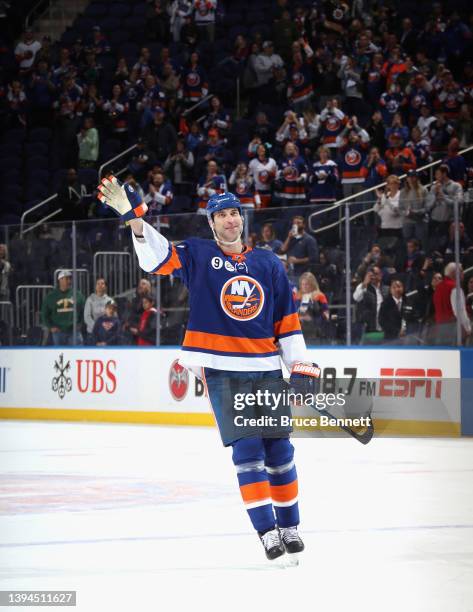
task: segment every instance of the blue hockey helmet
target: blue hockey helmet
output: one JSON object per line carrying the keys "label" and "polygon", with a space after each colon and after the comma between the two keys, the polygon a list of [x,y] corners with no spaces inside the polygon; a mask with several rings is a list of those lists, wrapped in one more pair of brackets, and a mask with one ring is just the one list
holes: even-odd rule
{"label": "blue hockey helmet", "polygon": [[207,217],[210,222],[213,214],[224,209],[231,208],[237,208],[241,216],[242,213],[240,200],[233,194],[229,192],[225,192],[221,194],[215,194],[210,197],[207,203],[206,209]]}

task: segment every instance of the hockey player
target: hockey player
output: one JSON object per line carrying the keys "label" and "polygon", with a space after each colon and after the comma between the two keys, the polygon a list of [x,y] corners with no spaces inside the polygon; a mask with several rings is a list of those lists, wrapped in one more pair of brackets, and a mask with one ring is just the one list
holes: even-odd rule
{"label": "hockey player", "polygon": [[[243,220],[240,202],[232,193],[214,194],[210,198],[205,209],[215,240],[191,238],[175,246],[141,218],[147,208],[135,191],[126,184],[122,186],[114,176],[103,180],[99,188],[101,200],[120,214],[122,220],[130,222],[134,247],[143,270],[155,274],[171,274],[179,276],[188,287],[190,294],[190,309],[188,326],[179,362],[203,378],[224,446],[231,446],[242,498],[252,523],[259,535],[269,559],[302,551],[305,547],[296,529],[299,523],[297,472],[294,462],[294,449],[289,440],[290,428],[281,421],[274,426],[242,428],[237,426],[234,399],[236,394],[253,393],[258,390],[279,393],[284,389],[280,358],[291,373],[291,385],[296,393],[307,393],[315,389],[320,370],[309,361],[287,276],[279,259],[270,251],[249,248],[242,243]],[[242,414],[252,417],[276,413],[269,407],[256,408],[247,403]],[[281,414],[290,414],[289,406],[283,406]]]}

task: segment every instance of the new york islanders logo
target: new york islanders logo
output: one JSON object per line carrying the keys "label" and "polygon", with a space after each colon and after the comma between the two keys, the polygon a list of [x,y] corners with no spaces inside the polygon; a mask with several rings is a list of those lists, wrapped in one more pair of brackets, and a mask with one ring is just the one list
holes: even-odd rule
{"label": "new york islanders logo", "polygon": [[304,83],[304,75],[300,72],[295,72],[292,77],[293,85],[296,87],[302,87]]}
{"label": "new york islanders logo", "polygon": [[361,161],[361,156],[360,154],[357,150],[353,149],[349,149],[345,155],[345,161],[347,165],[354,166],[358,165]]}
{"label": "new york islanders logo", "polygon": [[235,320],[248,321],[256,318],[263,308],[265,299],[263,290],[260,284],[254,279],[245,275],[241,275],[228,280],[222,287],[220,298],[221,307],[228,316]]}
{"label": "new york islanders logo", "polygon": [[200,85],[200,76],[197,72],[191,71],[193,72],[189,72],[186,78],[187,85],[190,87],[196,87]]}
{"label": "new york islanders logo", "polygon": [[341,125],[341,124],[338,118],[332,116],[327,119],[326,126],[327,131],[334,132],[340,129]]}

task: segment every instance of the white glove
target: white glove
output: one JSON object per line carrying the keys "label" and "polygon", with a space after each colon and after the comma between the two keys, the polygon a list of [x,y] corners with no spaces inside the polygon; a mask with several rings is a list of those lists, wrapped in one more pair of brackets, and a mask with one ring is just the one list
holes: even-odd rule
{"label": "white glove", "polygon": [[121,216],[122,220],[127,221],[134,218],[140,217],[146,214],[148,208],[136,191],[126,182],[123,186],[118,179],[112,175],[112,176],[103,179],[98,188],[101,194],[97,196],[99,200],[113,209]]}

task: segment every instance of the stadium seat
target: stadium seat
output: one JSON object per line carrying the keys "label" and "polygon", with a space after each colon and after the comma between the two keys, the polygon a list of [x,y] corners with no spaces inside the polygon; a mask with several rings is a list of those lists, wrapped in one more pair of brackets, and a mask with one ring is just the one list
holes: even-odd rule
{"label": "stadium seat", "polygon": [[130,37],[130,33],[126,30],[119,29],[109,34],[109,40],[110,44],[116,47],[128,41]]}
{"label": "stadium seat", "polygon": [[39,142],[47,142],[51,141],[52,137],[52,133],[51,129],[47,128],[39,127],[41,128],[35,128],[30,131],[28,138],[28,143]]}
{"label": "stadium seat", "polygon": [[47,169],[35,168],[31,168],[27,174],[28,180],[34,182],[38,183],[42,183],[48,185],[51,177],[50,173]]}
{"label": "stadium seat", "polygon": [[34,157],[29,157],[26,161],[26,168],[29,169],[36,168],[47,169],[49,165],[49,162],[47,158],[38,156],[32,156]]}
{"label": "stadium seat", "polygon": [[9,157],[13,157],[21,155],[22,143],[9,142],[9,143],[0,145],[0,159]]}
{"label": "stadium seat", "polygon": [[43,142],[34,142],[32,143],[26,143],[25,148],[25,154],[27,158],[38,156],[48,156],[49,148],[47,144]]}
{"label": "stadium seat", "polygon": [[109,6],[104,3],[92,3],[84,10],[84,15],[85,17],[93,19],[97,21],[107,15],[109,11]]}
{"label": "stadium seat", "polygon": [[42,200],[47,198],[49,194],[49,190],[47,186],[41,183],[36,183],[28,186],[26,190],[26,199],[29,200],[37,199]]}
{"label": "stadium seat", "polygon": [[2,159],[1,162],[1,166],[3,170],[20,170],[22,165],[22,161],[21,157],[17,156],[13,156],[15,157],[10,157]]}
{"label": "stadium seat", "polygon": [[138,58],[140,50],[140,46],[138,44],[130,42],[126,42],[121,44],[119,50],[120,55],[126,57],[133,57],[135,62]]}
{"label": "stadium seat", "polygon": [[140,17],[144,18],[146,14],[148,7],[146,3],[140,3],[133,7],[132,12],[133,16],[136,17]]}
{"label": "stadium seat", "polygon": [[100,25],[102,29],[103,30],[108,33],[116,30],[120,28],[121,24],[121,20],[115,17],[107,17],[101,21]]}
{"label": "stadium seat", "polygon": [[74,28],[83,35],[88,35],[92,31],[93,27],[97,25],[97,19],[94,19],[83,16],[76,18],[74,24]]}
{"label": "stadium seat", "polygon": [[125,3],[116,3],[113,8],[113,15],[117,17],[122,19],[128,17],[132,11],[131,7],[129,4]]}
{"label": "stadium seat", "polygon": [[24,141],[26,137],[26,130],[22,128],[17,128],[8,130],[4,133],[1,139],[1,144],[6,144],[11,142],[16,143],[20,143]]}

